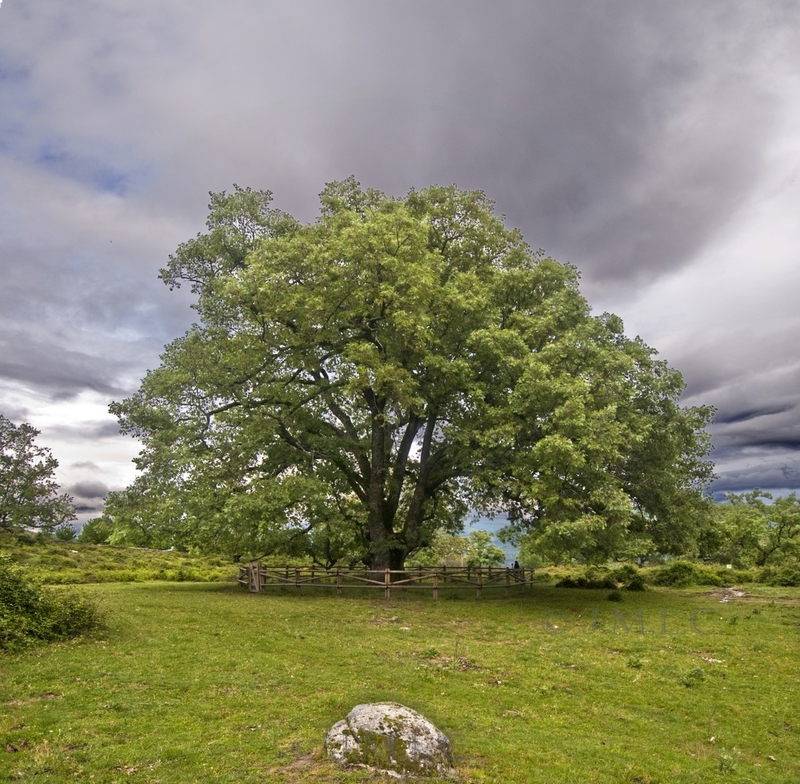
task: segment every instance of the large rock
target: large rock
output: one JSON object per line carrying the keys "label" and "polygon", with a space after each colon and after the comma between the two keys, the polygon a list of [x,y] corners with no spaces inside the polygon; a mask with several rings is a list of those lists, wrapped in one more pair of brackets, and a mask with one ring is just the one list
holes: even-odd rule
{"label": "large rock", "polygon": [[327,733],[325,745],[329,755],[342,763],[369,767],[397,777],[403,774],[422,775],[447,775],[453,771],[453,759],[450,742],[447,737],[422,715],[411,709],[398,703],[359,704],[353,708],[344,720],[337,722]]}

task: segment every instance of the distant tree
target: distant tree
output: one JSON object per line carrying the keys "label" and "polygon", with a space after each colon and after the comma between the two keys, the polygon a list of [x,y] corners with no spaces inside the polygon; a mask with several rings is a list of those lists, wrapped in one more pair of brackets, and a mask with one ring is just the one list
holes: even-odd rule
{"label": "distant tree", "polygon": [[169,286],[190,285],[200,322],[165,349],[161,367],[149,373],[134,396],[111,407],[125,432],[142,439],[144,448],[136,462],[142,474],[126,492],[110,498],[106,509],[126,530],[164,541],[229,552],[305,552],[320,562],[355,556],[375,568],[401,568],[408,556],[429,544],[438,529],[457,533],[470,509],[507,512],[513,529],[536,537],[537,546],[559,554],[580,553],[592,558],[611,557],[635,539],[667,553],[693,545],[697,514],[713,469],[707,461],[709,408],[681,408],[682,378],[640,340],[625,338],[619,317],[594,315],[579,291],[577,270],[529,250],[518,231],[507,229],[484,194],[436,186],[396,199],[361,187],[351,178],[324,188],[319,220],[307,226],[270,207],[271,193],[246,189],[211,195],[208,232],[180,246],[161,276]]}
{"label": "distant tree", "polygon": [[109,518],[105,516],[101,516],[90,520],[85,523],[77,538],[81,543],[100,544],[107,544],[110,537],[114,530],[113,524]]}
{"label": "distant tree", "polygon": [[78,533],[74,526],[67,523],[63,523],[55,528],[54,533],[55,538],[64,541],[72,541],[76,539]]}
{"label": "distant tree", "polygon": [[484,530],[476,530],[469,533],[465,555],[466,565],[473,567],[486,567],[502,565],[506,560],[506,555],[504,551],[492,543],[492,535]]}
{"label": "distant tree", "polygon": [[431,567],[443,565],[481,567],[502,565],[506,559],[504,551],[492,543],[492,534],[483,530],[476,530],[465,536],[438,531],[434,535],[430,544],[416,552],[410,562],[411,565]]}
{"label": "distant tree", "polygon": [[17,426],[0,413],[0,531],[15,533],[33,530],[50,533],[76,518],[70,495],[58,492],[59,488],[53,477],[58,464],[49,449],[35,445],[34,441],[40,432],[27,423]]}
{"label": "distant tree", "polygon": [[789,561],[797,563],[800,559],[800,502],[795,493],[774,499],[770,493],[756,489],[748,493],[726,495],[727,503],[714,504],[713,517],[700,538],[700,555],[706,559],[742,567],[776,565]]}
{"label": "distant tree", "polygon": [[417,550],[407,562],[410,565],[428,567],[443,566],[463,566],[465,562],[465,555],[467,550],[468,542],[466,537],[441,530],[434,533],[430,543],[426,546]]}

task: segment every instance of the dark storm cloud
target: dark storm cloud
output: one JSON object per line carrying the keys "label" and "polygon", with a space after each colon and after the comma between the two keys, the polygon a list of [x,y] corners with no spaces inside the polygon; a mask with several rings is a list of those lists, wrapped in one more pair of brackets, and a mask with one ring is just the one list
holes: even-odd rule
{"label": "dark storm cloud", "polygon": [[116,421],[107,421],[97,422],[89,421],[66,425],[53,425],[48,428],[48,432],[51,436],[71,440],[91,440],[115,438],[119,436],[119,427]]}
{"label": "dark storm cloud", "polygon": [[17,406],[7,403],[3,403],[0,407],[0,413],[16,425],[18,425],[26,421],[30,411],[27,407],[21,406]]}
{"label": "dark storm cloud", "polygon": [[67,488],[67,490],[73,497],[83,499],[103,499],[108,495],[109,489],[104,483],[97,481],[81,481]]}
{"label": "dark storm cloud", "polygon": [[737,424],[743,422],[751,421],[762,417],[791,412],[795,411],[796,405],[787,405],[780,407],[762,407],[727,413],[717,413],[714,421],[718,424]]}
{"label": "dark storm cloud", "polygon": [[91,357],[84,353],[50,345],[43,346],[30,341],[23,335],[16,335],[7,340],[0,340],[0,377],[6,380],[20,383],[28,387],[44,390],[57,399],[69,399],[87,389],[111,395],[120,393],[120,388],[114,385],[110,376],[114,363],[107,358]]}
{"label": "dark storm cloud", "polygon": [[716,4],[696,4],[566,3],[475,4],[425,6],[424,24],[407,8],[337,6],[330,42],[311,41],[331,57],[312,107],[296,106],[324,146],[329,167],[335,162],[341,175],[352,171],[394,191],[435,180],[485,189],[533,244],[577,264],[595,285],[634,286],[687,264],[731,214],[760,172],[762,141],[771,124],[774,101],[761,84],[752,46],[770,41],[759,15]]}

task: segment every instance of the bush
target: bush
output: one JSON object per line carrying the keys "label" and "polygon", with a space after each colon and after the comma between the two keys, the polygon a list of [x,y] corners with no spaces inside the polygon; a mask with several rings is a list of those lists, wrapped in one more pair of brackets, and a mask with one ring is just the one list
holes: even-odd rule
{"label": "bush", "polygon": [[113,526],[110,521],[102,517],[91,519],[84,525],[78,538],[80,542],[95,544],[108,544],[109,538],[114,531]]}
{"label": "bush", "polygon": [[609,589],[614,590],[618,587],[617,582],[608,571],[599,567],[591,566],[586,568],[583,574],[572,576],[567,576],[556,583],[556,587],[576,588],[587,589]]}
{"label": "bush", "polygon": [[646,582],[644,574],[635,566],[630,563],[611,571],[611,576],[621,585],[627,590],[634,591],[642,591],[646,590]]}
{"label": "bush", "polygon": [[786,565],[777,568],[773,567],[768,567],[763,569],[759,577],[759,582],[775,586],[800,587],[800,564]]}
{"label": "bush", "polygon": [[734,585],[744,583],[752,583],[759,582],[759,574],[757,570],[747,569],[738,569],[716,568],[715,571],[721,580],[723,585]]}
{"label": "bush", "polygon": [[60,525],[55,529],[54,534],[56,538],[62,541],[71,541],[75,540],[77,533],[76,529],[71,524],[65,523]]}
{"label": "bush", "polygon": [[708,585],[719,586],[723,584],[723,580],[711,568],[685,561],[675,561],[666,566],[655,571],[651,580],[657,586],[680,587],[685,587],[693,585]]}
{"label": "bush", "polygon": [[37,642],[46,642],[75,637],[102,626],[100,614],[95,604],[73,594],[45,589],[27,575],[23,569],[13,564],[8,556],[0,556],[0,650],[12,650]]}

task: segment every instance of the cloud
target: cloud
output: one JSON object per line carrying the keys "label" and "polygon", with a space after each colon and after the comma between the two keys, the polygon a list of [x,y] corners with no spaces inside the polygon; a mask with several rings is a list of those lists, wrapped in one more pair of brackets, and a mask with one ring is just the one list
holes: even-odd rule
{"label": "cloud", "polygon": [[101,470],[99,465],[92,461],[79,461],[71,464],[70,467],[74,469],[80,469],[84,468],[92,471],[97,472]]}
{"label": "cloud", "polygon": [[[120,437],[119,427],[116,421],[105,420],[107,421],[89,421],[67,425],[52,425],[48,428],[48,432],[52,437],[71,440],[93,440],[115,438]],[[72,465],[83,467],[87,463],[75,463]]]}
{"label": "cloud", "polygon": [[96,480],[89,480],[76,483],[67,489],[70,494],[77,498],[84,499],[103,499],[108,495],[109,489],[105,484]]}

